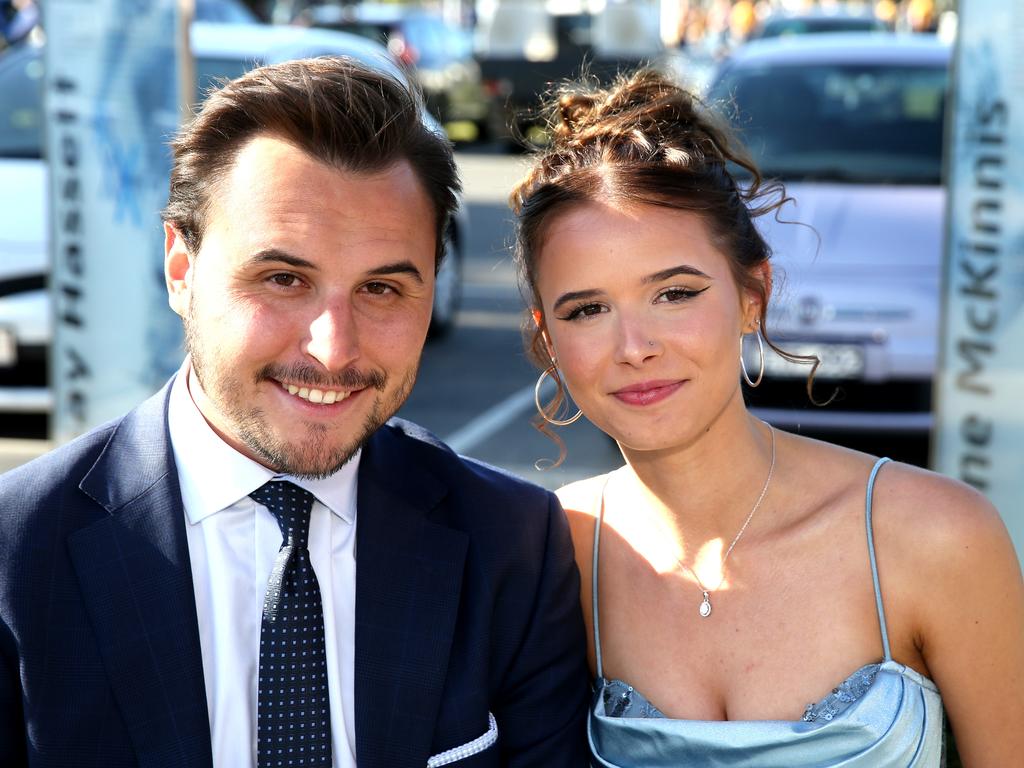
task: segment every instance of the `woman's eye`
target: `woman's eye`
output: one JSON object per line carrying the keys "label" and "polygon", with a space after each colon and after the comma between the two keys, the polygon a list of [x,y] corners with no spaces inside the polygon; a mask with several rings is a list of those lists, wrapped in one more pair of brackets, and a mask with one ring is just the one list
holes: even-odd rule
{"label": "woman's eye", "polygon": [[581,305],[573,309],[561,319],[569,321],[597,315],[605,311],[603,306],[599,304],[592,303]]}
{"label": "woman's eye", "polygon": [[657,300],[672,303],[682,302],[693,298],[707,290],[707,287],[700,289],[692,289],[686,288],[674,287],[662,291],[658,296]]}

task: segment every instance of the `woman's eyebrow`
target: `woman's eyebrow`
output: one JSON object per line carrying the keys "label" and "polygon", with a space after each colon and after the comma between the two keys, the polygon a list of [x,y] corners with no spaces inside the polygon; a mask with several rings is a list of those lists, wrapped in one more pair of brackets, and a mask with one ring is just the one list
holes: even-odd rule
{"label": "woman's eyebrow", "polygon": [[568,292],[560,296],[555,302],[553,306],[553,310],[557,310],[562,306],[568,303],[581,300],[592,299],[602,294],[598,289],[588,289],[586,290]]}
{"label": "woman's eyebrow", "polygon": [[660,282],[682,274],[709,279],[711,277],[699,269],[690,265],[683,264],[654,273],[643,278],[642,282],[648,284]]}

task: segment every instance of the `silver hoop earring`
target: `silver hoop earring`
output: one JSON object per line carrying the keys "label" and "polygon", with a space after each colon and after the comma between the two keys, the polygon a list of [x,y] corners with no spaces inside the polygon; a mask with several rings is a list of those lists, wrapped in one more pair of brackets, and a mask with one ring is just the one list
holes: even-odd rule
{"label": "silver hoop earring", "polygon": [[749,375],[746,366],[743,351],[743,346],[741,343],[740,359],[742,375],[746,384],[752,388],[756,388],[762,381],[765,369],[765,351],[759,326],[754,332],[757,338],[760,360],[759,371],[756,380],[752,380]]}
{"label": "silver hoop earring", "polygon": [[[577,413],[570,418],[562,420],[550,418],[545,412],[540,402],[540,390],[545,377],[550,376],[554,377],[557,370],[556,365],[552,365],[542,372],[535,386],[535,405],[540,416],[545,422],[555,426],[567,426],[576,422],[582,415],[582,410],[578,409]],[[564,392],[564,384],[562,388]]]}

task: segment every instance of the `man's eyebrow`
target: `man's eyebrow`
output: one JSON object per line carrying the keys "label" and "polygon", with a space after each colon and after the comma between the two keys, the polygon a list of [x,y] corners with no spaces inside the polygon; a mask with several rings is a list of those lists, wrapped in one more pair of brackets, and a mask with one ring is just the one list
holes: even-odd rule
{"label": "man's eyebrow", "polygon": [[[295,256],[276,248],[268,248],[255,253],[247,260],[249,264],[258,264],[272,262],[279,262],[297,268],[312,270],[318,270],[317,265],[305,259]],[[418,268],[409,260],[405,260],[379,266],[367,271],[369,276],[381,276],[399,274],[407,274],[421,284],[424,282],[422,275]]]}
{"label": "man's eyebrow", "polygon": [[418,283],[423,284],[423,277],[419,269],[410,260],[405,260],[383,265],[370,269],[367,274],[370,276],[383,276],[399,274],[405,274],[417,281]]}
{"label": "man's eyebrow", "polygon": [[642,282],[646,284],[657,283],[669,279],[678,275],[687,275],[709,279],[711,279],[710,276],[695,267],[689,265],[683,264],[654,273],[643,278]]}
{"label": "man's eyebrow", "polygon": [[317,266],[307,260],[297,257],[279,249],[273,248],[269,248],[258,251],[248,258],[247,263],[254,265],[270,262],[279,262],[297,268],[316,270]]}
{"label": "man's eyebrow", "polygon": [[595,298],[601,295],[601,291],[594,289],[575,291],[562,294],[555,302],[553,306],[553,310],[557,310],[564,305],[571,302]]}

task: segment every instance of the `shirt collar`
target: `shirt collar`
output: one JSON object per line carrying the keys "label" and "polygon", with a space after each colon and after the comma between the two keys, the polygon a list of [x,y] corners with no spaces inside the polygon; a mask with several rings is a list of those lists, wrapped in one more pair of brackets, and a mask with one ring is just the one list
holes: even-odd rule
{"label": "shirt collar", "polygon": [[347,523],[354,523],[356,508],[356,483],[361,450],[354,455],[342,468],[329,477],[321,479],[298,478],[277,473],[240,453],[221,439],[212,429],[199,410],[189,392],[190,366],[187,359],[173,381],[168,408],[168,425],[185,511],[189,522],[194,524],[244,498],[272,479],[288,480],[311,492],[322,504]]}

